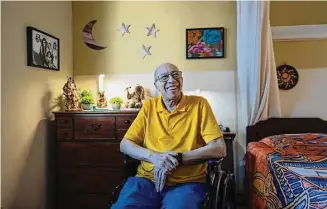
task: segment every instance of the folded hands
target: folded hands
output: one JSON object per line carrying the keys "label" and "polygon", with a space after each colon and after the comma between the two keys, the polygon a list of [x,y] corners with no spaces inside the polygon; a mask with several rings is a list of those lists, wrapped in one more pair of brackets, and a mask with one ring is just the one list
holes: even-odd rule
{"label": "folded hands", "polygon": [[168,152],[164,153],[160,153],[156,154],[153,161],[154,167],[154,171],[155,187],[157,192],[161,192],[163,188],[166,182],[166,181],[168,174],[170,174],[176,169],[179,164],[177,158],[176,160],[177,154],[178,153],[172,152]]}

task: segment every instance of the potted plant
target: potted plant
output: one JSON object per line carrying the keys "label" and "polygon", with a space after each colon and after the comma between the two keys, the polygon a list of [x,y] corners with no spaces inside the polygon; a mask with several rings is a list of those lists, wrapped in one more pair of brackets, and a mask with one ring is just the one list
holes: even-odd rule
{"label": "potted plant", "polygon": [[116,110],[120,109],[121,107],[121,103],[122,105],[123,101],[120,97],[116,96],[114,97],[112,97],[109,101],[110,104],[112,104],[112,108]]}
{"label": "potted plant", "polygon": [[94,103],[94,99],[92,94],[91,91],[87,89],[83,89],[80,93],[80,102],[82,106],[82,109],[85,110],[91,110],[92,108],[92,104]]}

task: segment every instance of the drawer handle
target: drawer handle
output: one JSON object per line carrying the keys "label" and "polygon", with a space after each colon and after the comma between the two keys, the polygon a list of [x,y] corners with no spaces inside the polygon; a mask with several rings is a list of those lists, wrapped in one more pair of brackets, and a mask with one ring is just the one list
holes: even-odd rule
{"label": "drawer handle", "polygon": [[94,130],[95,131],[100,129],[102,125],[103,124],[90,124],[90,126],[89,124],[90,128]]}
{"label": "drawer handle", "polygon": [[129,120],[125,120],[124,123],[127,124],[131,124],[131,121]]}

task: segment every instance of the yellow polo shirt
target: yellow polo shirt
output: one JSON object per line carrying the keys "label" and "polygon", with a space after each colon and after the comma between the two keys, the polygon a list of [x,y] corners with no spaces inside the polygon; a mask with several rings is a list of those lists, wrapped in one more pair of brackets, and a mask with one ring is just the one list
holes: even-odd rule
{"label": "yellow polo shirt", "polygon": [[[170,151],[179,152],[183,152],[193,150],[204,146],[209,142],[223,136],[208,101],[204,97],[183,95],[180,102],[174,111],[169,112],[164,105],[161,97],[153,98],[146,100],[136,118],[125,135],[126,138],[148,149],[158,152],[166,152]],[[193,165],[179,165],[175,171],[167,178],[166,185],[172,185],[177,183],[192,182],[205,182],[207,163]],[[144,177],[154,181],[153,173],[154,169],[154,165],[143,160],[137,170],[137,176]]]}

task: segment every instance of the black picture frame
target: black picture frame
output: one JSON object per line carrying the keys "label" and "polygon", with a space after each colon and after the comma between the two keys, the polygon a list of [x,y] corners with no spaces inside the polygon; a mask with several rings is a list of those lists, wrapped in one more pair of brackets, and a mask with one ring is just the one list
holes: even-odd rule
{"label": "black picture frame", "polygon": [[221,58],[225,58],[225,37],[226,29],[223,27],[210,27],[206,28],[186,28],[186,59],[200,59]]}
{"label": "black picture frame", "polygon": [[31,26],[26,26],[27,48],[27,65],[29,66],[47,69],[51,70],[60,71],[60,40],[56,37],[45,32],[35,28]]}

